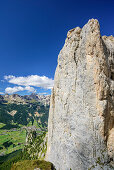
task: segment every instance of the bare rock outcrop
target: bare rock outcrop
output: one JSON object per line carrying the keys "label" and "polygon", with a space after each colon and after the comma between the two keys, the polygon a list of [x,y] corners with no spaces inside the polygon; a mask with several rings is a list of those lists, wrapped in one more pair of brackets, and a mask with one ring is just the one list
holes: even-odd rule
{"label": "bare rock outcrop", "polygon": [[105,170],[109,170],[113,166],[114,152],[114,36],[108,36],[110,37],[105,36],[101,37],[99,24],[97,20],[91,19],[82,29],[77,27],[69,31],[63,48],[60,53],[58,57],[58,65],[56,69],[54,83],[54,87],[52,91],[50,108],[48,124],[48,135],[47,154],[46,159],[54,164],[57,170],[85,170],[94,169],[99,170],[103,168]]}

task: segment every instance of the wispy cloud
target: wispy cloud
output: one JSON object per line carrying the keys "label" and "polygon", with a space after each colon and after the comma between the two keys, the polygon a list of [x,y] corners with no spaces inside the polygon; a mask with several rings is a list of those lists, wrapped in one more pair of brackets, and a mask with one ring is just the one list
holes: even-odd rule
{"label": "wispy cloud", "polygon": [[29,86],[24,87],[18,86],[14,86],[16,87],[8,87],[5,89],[5,93],[11,94],[15,93],[19,91],[22,91],[27,90],[29,92],[36,92],[34,88]]}
{"label": "wispy cloud", "polygon": [[38,93],[38,95],[49,95],[49,93],[44,92],[42,93]]}
{"label": "wispy cloud", "polygon": [[40,87],[46,89],[52,89],[54,82],[53,80],[45,76],[32,75],[24,77],[16,77],[12,75],[7,75],[9,76],[4,76],[4,79],[8,81],[10,83],[23,86],[29,86]]}
{"label": "wispy cloud", "polygon": [[5,93],[1,92],[0,93],[2,95]]}

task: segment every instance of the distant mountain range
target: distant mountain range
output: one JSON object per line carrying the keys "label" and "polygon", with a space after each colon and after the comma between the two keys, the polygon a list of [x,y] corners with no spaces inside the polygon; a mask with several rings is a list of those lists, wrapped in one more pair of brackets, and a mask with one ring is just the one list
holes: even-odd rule
{"label": "distant mountain range", "polygon": [[10,124],[15,123],[25,125],[29,124],[29,123],[31,120],[33,125],[35,119],[40,124],[43,126],[47,126],[49,109],[50,101],[50,95],[46,96],[44,95],[40,95],[33,93],[31,95],[27,95],[23,96],[17,94],[13,94],[9,95],[8,94],[2,95],[0,95],[0,121],[1,123]]}
{"label": "distant mountain range", "polygon": [[26,95],[22,96],[17,94],[13,94],[9,95],[10,94],[0,95],[0,103],[8,103],[12,104],[10,103],[21,104],[26,104],[30,103],[39,102],[43,104],[44,105],[49,105],[50,103],[50,95],[39,95],[35,93],[30,94],[32,95]]}

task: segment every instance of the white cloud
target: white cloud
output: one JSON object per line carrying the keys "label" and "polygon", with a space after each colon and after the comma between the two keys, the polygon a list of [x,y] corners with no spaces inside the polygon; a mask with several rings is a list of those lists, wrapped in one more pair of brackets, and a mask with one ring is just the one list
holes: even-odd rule
{"label": "white cloud", "polygon": [[19,91],[22,91],[27,90],[29,92],[35,92],[35,89],[34,88],[29,86],[24,87],[18,86],[14,86],[16,87],[8,87],[5,89],[5,93],[11,94],[15,93]]}
{"label": "white cloud", "polygon": [[42,93],[38,93],[38,95],[50,95],[48,93],[44,92]]}
{"label": "white cloud", "polygon": [[53,80],[45,76],[32,75],[25,77],[16,77],[12,75],[8,75],[10,76],[4,76],[4,79],[8,81],[9,83],[25,86],[31,86],[40,87],[46,89],[52,89],[54,82]]}
{"label": "white cloud", "polygon": [[1,92],[0,93],[2,95],[5,93]]}
{"label": "white cloud", "polygon": [[10,76],[4,76],[4,77],[6,80],[10,79],[14,77],[13,75],[8,75]]}
{"label": "white cloud", "polygon": [[16,87],[11,88],[13,87],[7,87],[5,90],[5,92],[11,94],[19,91],[23,91],[25,89],[23,87],[19,86],[14,86]]}
{"label": "white cloud", "polygon": [[27,86],[23,89],[28,91],[31,92],[36,92],[36,91],[33,87]]}

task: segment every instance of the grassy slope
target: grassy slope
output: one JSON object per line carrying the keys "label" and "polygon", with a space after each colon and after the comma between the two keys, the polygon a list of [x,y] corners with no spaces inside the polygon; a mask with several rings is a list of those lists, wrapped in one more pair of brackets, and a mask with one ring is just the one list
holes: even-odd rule
{"label": "grassy slope", "polygon": [[[22,149],[25,143],[26,133],[27,132],[23,129],[24,130],[18,129],[16,131],[8,130],[0,129],[0,155],[3,155],[1,154],[5,155],[17,150]],[[5,124],[0,123],[0,127],[6,126],[5,125]]]}
{"label": "grassy slope", "polygon": [[[20,154],[21,156],[21,151],[24,146],[26,137],[26,130],[20,128],[24,126],[24,124],[19,124],[17,120],[16,124],[15,122],[10,120],[8,123],[5,118],[6,122],[4,123],[0,123],[0,156],[0,170],[9,170],[11,169],[11,165],[15,162],[22,160]],[[4,109],[8,110],[9,108],[10,112],[12,110],[19,110],[25,114],[25,111],[29,113],[26,114],[30,113],[34,114],[33,111],[34,113],[37,109],[37,106],[39,106],[39,104],[36,104],[32,105],[32,108],[27,107],[29,106],[24,106],[20,105],[18,106],[14,104],[9,105],[5,104],[6,105],[0,105],[0,114],[2,113],[2,109],[4,112]],[[41,121],[41,123],[37,123],[37,120],[34,119],[34,123],[32,125],[32,121],[29,120],[26,126],[35,126],[40,129],[43,130],[47,127],[44,124],[45,120],[47,122],[48,117],[48,113],[49,107],[44,108],[46,107],[40,105],[40,109],[38,109],[38,112],[42,114],[44,112],[43,117],[40,117]],[[37,132],[40,133],[41,133],[41,131]],[[6,114],[6,118],[8,118],[7,116]],[[2,116],[4,115],[3,113]],[[3,155],[5,156],[2,156]]]}
{"label": "grassy slope", "polygon": [[53,169],[53,165],[49,162],[38,160],[25,160],[23,161],[19,161],[21,162],[14,163],[11,169],[12,170],[34,170],[35,168],[39,168],[43,170],[52,170]]}

